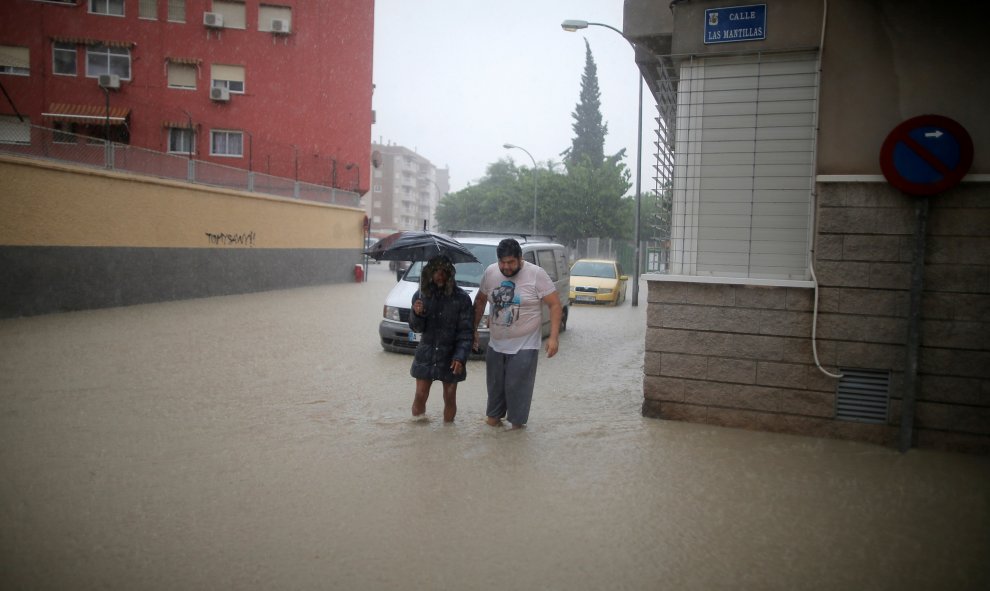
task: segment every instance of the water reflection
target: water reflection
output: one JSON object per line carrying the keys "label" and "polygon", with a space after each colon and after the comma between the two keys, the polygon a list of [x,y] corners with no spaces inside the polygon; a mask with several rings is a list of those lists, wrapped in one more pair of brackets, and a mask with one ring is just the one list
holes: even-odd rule
{"label": "water reflection", "polygon": [[640,415],[645,297],[639,308],[574,308],[557,357],[541,360],[529,429],[516,433],[484,426],[484,365],[470,361],[455,425],[443,425],[441,392],[435,387],[423,421],[409,418],[414,384],[408,373],[411,356],[382,352],[376,337],[381,303],[395,279],[385,265],[371,266],[368,284],[331,286],[0,322],[0,447],[3,532],[0,537],[7,586],[93,588],[495,589],[510,585],[530,589],[934,589],[983,589],[990,586],[990,461],[986,458],[915,450],[905,455],[876,446],[644,419]]}

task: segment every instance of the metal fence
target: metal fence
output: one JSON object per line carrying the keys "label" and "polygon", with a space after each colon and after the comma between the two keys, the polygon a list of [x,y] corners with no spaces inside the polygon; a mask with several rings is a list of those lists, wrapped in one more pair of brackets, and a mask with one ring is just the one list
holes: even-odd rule
{"label": "metal fence", "polygon": [[[614,260],[620,263],[627,272],[632,272],[635,255],[635,243],[631,240],[593,237],[573,241],[568,246],[572,262],[582,258],[593,258]],[[666,273],[667,249],[663,241],[646,240],[640,242],[641,269],[645,272],[652,273]]]}
{"label": "metal fence", "polygon": [[190,158],[186,155],[170,154],[57,130],[26,124],[0,126],[0,153],[126,172],[211,186],[297,199],[354,207],[360,207],[360,195],[354,192],[321,185],[312,184]]}

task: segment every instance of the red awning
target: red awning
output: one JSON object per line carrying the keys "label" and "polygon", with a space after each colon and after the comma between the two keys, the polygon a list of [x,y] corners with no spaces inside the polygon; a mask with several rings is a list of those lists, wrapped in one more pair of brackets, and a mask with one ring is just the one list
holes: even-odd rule
{"label": "red awning", "polygon": [[48,119],[89,124],[105,124],[109,115],[109,125],[123,125],[129,116],[130,109],[126,107],[111,106],[108,113],[106,107],[102,105],[84,105],[52,103],[48,112],[42,113],[43,117]]}

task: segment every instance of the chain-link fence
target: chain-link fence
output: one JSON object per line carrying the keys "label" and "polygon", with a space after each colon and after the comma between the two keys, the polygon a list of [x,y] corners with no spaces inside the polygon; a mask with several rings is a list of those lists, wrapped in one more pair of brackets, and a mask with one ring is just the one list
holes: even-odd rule
{"label": "chain-link fence", "polygon": [[353,207],[360,207],[360,195],[355,192],[278,177],[239,168],[226,166],[195,159],[182,155],[164,153],[101,139],[24,123],[0,125],[0,153],[36,158],[170,179],[205,185]]}

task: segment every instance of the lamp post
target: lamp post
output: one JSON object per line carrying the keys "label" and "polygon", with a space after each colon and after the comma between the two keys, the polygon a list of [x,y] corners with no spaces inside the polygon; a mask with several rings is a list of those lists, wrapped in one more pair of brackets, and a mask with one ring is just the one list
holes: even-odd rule
{"label": "lamp post", "polygon": [[[643,78],[641,74],[638,78],[638,123],[636,169],[636,187],[634,215],[634,240],[635,244],[634,251],[635,255],[631,305],[638,306],[640,263],[640,221],[641,199],[642,124],[643,110],[642,100],[643,86]],[[607,28],[619,34],[632,46],[635,54],[636,44],[617,28],[603,23],[590,22],[581,20],[566,20],[561,23],[562,30],[572,32],[592,26],[599,26]]]}
{"label": "lamp post", "polygon": [[537,165],[535,159],[529,151],[520,146],[508,143],[503,144],[504,149],[519,149],[525,152],[531,159],[533,163],[534,194],[533,209],[533,226],[532,230],[534,236],[537,232],[537,193],[538,187],[537,182],[536,171]]}
{"label": "lamp post", "polygon": [[[438,193],[438,197],[437,201],[439,202],[440,198],[441,198],[446,194],[434,180],[428,177],[424,177],[428,181],[436,188]],[[434,214],[434,210],[431,207],[429,211],[431,216]],[[424,222],[424,231],[425,229],[425,219]]]}

